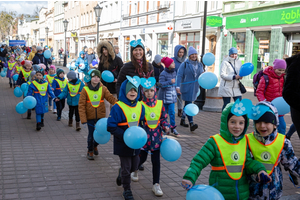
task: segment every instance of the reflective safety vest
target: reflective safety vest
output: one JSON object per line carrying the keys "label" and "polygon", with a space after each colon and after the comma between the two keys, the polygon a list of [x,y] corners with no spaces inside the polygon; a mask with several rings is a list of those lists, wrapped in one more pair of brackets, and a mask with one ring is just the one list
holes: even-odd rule
{"label": "reflective safety vest", "polygon": [[9,70],[12,70],[16,62],[13,63],[9,62],[8,61],[8,66]]}
{"label": "reflective safety vest", "polygon": [[264,144],[259,141],[254,137],[253,133],[249,133],[251,134],[246,134],[247,141],[251,152],[253,153],[254,159],[260,162],[264,165],[266,169],[268,174],[271,175],[274,169],[279,163],[280,162],[279,158],[283,148],[284,147],[285,135],[281,134],[278,133],[276,137],[273,142],[267,145]]}
{"label": "reflective safety vest", "polygon": [[104,102],[104,100],[101,100],[102,94],[102,87],[100,87],[98,91],[94,91],[89,89],[88,86],[84,86],[84,88],[88,96],[89,100],[88,102],[87,100],[87,103],[91,103],[91,104],[94,108],[98,108],[99,107],[101,102]]}
{"label": "reflective safety vest", "polygon": [[23,75],[23,79],[27,82],[29,75],[30,77],[31,71],[27,72],[26,72],[22,67],[21,70]]}
{"label": "reflective safety vest", "polygon": [[144,104],[145,109],[145,113],[146,125],[151,129],[156,129],[159,124],[160,124],[160,120],[162,107],[163,105],[162,100],[157,100],[156,105],[153,107],[148,106],[146,103],[142,102],[141,102],[143,106]]}
{"label": "reflective safety vest", "polygon": [[55,79],[58,83],[60,87],[61,88],[56,88],[56,90],[60,90],[63,91],[63,90],[67,85],[68,81],[65,79],[64,81],[58,80],[60,79]]}
{"label": "reflective safety vest", "polygon": [[47,75],[46,74],[46,78],[48,82],[49,82],[51,87],[52,87],[53,79],[54,81],[55,76]]}
{"label": "reflective safety vest", "polygon": [[127,125],[129,127],[134,126],[138,126],[139,124],[140,119],[142,111],[142,104],[138,101],[135,107],[128,106],[128,105],[120,101],[117,102],[117,103],[122,110],[126,118],[126,121],[128,122],[118,123],[118,126],[125,126]]}
{"label": "reflective safety vest", "polygon": [[47,92],[48,84],[48,82],[42,83],[44,84],[40,84],[36,81],[31,82],[35,85],[38,90],[39,91],[34,91],[34,93],[40,93],[40,95],[45,96]]}
{"label": "reflective safety vest", "polygon": [[247,142],[244,136],[237,144],[228,143],[220,134],[215,134],[217,135],[212,136],[218,147],[224,166],[220,167],[218,167],[212,166],[212,170],[226,170],[227,173],[231,179],[235,180],[239,180],[242,176],[245,163],[246,160]]}
{"label": "reflective safety vest", "polygon": [[16,68],[16,73],[19,74],[22,68],[22,67],[17,65]]}
{"label": "reflective safety vest", "polygon": [[[69,92],[71,97],[75,97],[76,95],[82,93],[80,92],[79,91],[81,84],[81,82],[78,83],[80,84],[74,85],[73,85],[69,83],[67,84],[68,86]],[[101,90],[101,95],[102,93],[102,92]],[[102,86],[101,89],[102,90]]]}

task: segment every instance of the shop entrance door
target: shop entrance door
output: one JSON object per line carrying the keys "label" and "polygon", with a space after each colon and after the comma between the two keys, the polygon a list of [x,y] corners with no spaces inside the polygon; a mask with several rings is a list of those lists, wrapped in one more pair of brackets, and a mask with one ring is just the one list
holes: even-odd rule
{"label": "shop entrance door", "polygon": [[[216,37],[217,36],[213,35],[209,37],[209,52],[215,55],[216,51]],[[208,70],[206,71],[213,72],[214,72],[215,68],[215,62],[213,65],[209,66],[208,65]]]}

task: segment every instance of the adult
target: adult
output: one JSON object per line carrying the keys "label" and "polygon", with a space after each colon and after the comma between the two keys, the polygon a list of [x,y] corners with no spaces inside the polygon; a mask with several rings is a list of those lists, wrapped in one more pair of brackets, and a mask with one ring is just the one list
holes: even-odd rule
{"label": "adult", "polygon": [[[108,83],[101,79],[102,84],[107,87],[107,88],[111,94],[115,97],[117,97],[116,86],[117,78],[121,69],[123,65],[122,59],[115,55],[114,49],[112,45],[109,41],[102,41],[98,44],[97,49],[97,53],[99,56],[100,61],[98,65],[98,69],[101,73],[105,70],[109,70],[114,76],[114,80],[112,83]],[[111,107],[114,105],[111,105],[108,101],[104,100],[106,111],[106,117],[108,118],[110,113]]]}
{"label": "adult", "polygon": [[126,80],[126,75],[133,77],[133,76],[137,76],[141,78],[146,78],[153,77],[154,75],[153,65],[148,62],[147,63],[145,52],[144,45],[142,44],[140,38],[139,40],[130,42],[131,48],[130,47],[131,57],[131,61],[124,64],[124,65],[121,69],[118,77],[116,85],[117,95],[119,94],[120,87],[124,80]]}
{"label": "adult", "polygon": [[122,59],[122,58],[121,54],[119,50],[119,46],[115,45],[114,47],[114,51],[116,55],[117,56]]}
{"label": "adult", "polygon": [[159,89],[159,75],[160,75],[163,70],[164,72],[164,66],[163,66],[161,61],[162,57],[158,54],[156,56],[155,54],[154,61],[152,63],[154,70],[154,76],[156,80],[157,90]]}
{"label": "adult", "polygon": [[[197,94],[199,90],[198,77],[199,79],[200,74],[204,72],[203,66],[201,62],[199,62],[198,57],[197,51],[194,47],[190,46],[189,48],[188,55],[188,59],[183,62],[180,66],[178,70],[177,79],[177,88],[176,86],[177,93],[181,94],[182,98],[185,102],[185,106],[191,103],[197,99]],[[190,131],[193,131],[198,128],[198,125],[193,123],[193,117],[191,116],[187,116],[186,113],[183,111],[180,124],[181,126],[188,127],[188,123],[187,125],[185,122],[186,115],[187,117],[190,125]]]}
{"label": "adult", "polygon": [[145,48],[147,49],[146,56],[146,60],[149,62],[153,61],[152,60],[152,52],[149,47]]}
{"label": "adult", "polygon": [[0,59],[2,62],[6,62],[6,57],[8,54],[7,50],[6,49],[4,44],[2,44],[0,50]]}
{"label": "adult", "polygon": [[[177,74],[178,72],[178,70],[181,64],[181,63],[185,61],[187,56],[187,51],[185,47],[181,45],[176,45],[174,49],[174,57],[171,58],[174,60],[175,66],[175,70]],[[181,94],[177,94],[177,98],[178,116],[181,117],[182,117],[183,104],[182,103],[182,98]]]}
{"label": "adult", "polygon": [[86,55],[88,54],[88,47],[86,46],[85,45],[83,49],[85,57],[86,59]]}
{"label": "adult", "polygon": [[94,52],[92,48],[89,48],[88,51],[88,55],[87,53],[86,57],[89,67],[92,67],[92,62],[95,58],[96,59]]}
{"label": "adult", "polygon": [[41,63],[45,65],[46,67],[45,71],[48,72],[49,68],[48,69],[48,64],[52,64],[52,60],[50,59],[46,59],[43,54],[43,50],[41,46],[37,46],[36,48],[37,52],[32,60],[33,64],[39,64]]}
{"label": "adult", "polygon": [[220,73],[221,79],[218,94],[220,96],[223,98],[223,105],[222,110],[225,108],[228,103],[230,103],[231,97],[236,101],[237,99],[241,100],[242,99],[242,95],[239,86],[239,80],[243,78],[242,77],[238,75],[242,64],[240,60],[237,57],[238,50],[233,47],[229,49],[229,56],[225,58],[222,62],[221,67],[221,75]]}

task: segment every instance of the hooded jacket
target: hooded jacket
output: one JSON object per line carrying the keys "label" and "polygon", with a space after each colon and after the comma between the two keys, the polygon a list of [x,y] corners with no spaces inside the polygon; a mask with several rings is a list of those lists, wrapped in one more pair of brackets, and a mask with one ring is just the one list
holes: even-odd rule
{"label": "hooded jacket", "polygon": [[165,68],[163,72],[160,74],[159,78],[160,88],[158,94],[158,99],[163,101],[164,104],[169,104],[176,103],[177,101],[177,95],[176,88],[176,84],[171,82],[171,79],[176,79],[176,72],[169,72],[171,71],[167,68]]}
{"label": "hooded jacket", "polygon": [[159,78],[160,74],[164,71],[164,68],[162,64],[160,66],[155,63],[155,61],[152,62],[152,63],[154,70],[154,76],[156,80],[156,83],[159,83]]}
{"label": "hooded jacket", "polygon": [[[63,99],[67,97],[67,104],[71,106],[78,106],[80,95],[80,94],[75,95],[77,96],[72,97],[70,94],[68,84],[63,90],[57,97],[60,99]],[[85,86],[83,82],[79,79],[78,78],[75,84],[73,84],[70,80],[69,83],[73,85],[77,85],[77,84],[81,83],[78,93],[79,92],[81,93],[84,86]]]}
{"label": "hooded jacket", "polygon": [[[249,186],[246,174],[253,174],[258,173],[262,170],[266,170],[264,166],[260,163],[252,159],[250,153],[249,149],[247,147],[245,166],[242,177],[238,180],[234,180],[230,178],[225,170],[211,171],[209,177],[209,185],[213,186],[220,191],[226,200],[231,200],[236,199],[243,200],[247,200],[249,196]],[[208,140],[196,155],[193,159],[188,169],[183,178],[183,179],[190,180],[194,185],[202,170],[209,164],[216,167],[222,167],[224,166],[219,149],[213,138],[209,138]],[[229,143],[235,144],[236,143],[243,138],[246,132],[249,125],[249,120],[247,117],[246,126],[241,136],[236,138],[229,132],[227,119],[232,107],[234,103],[230,103],[224,109],[221,116],[220,135]]]}
{"label": "hooded jacket", "polygon": [[89,54],[86,54],[86,59],[88,63],[89,66],[95,58],[96,60],[95,54],[93,53]]}
{"label": "hooded jacket", "polygon": [[[125,126],[118,126],[118,122],[119,123],[127,122],[126,118],[122,110],[118,104],[115,104],[112,108],[109,117],[107,121],[107,131],[109,131],[114,137],[114,153],[115,155],[124,156],[134,156],[139,155],[140,151],[139,149],[132,149],[127,146],[124,141],[123,138],[124,133],[128,127],[127,125]],[[135,107],[140,96],[140,87],[139,87],[137,95],[137,97],[134,101],[130,101],[126,96],[126,85],[128,81],[127,78],[122,84],[120,90],[119,96],[119,100],[128,105],[128,106]],[[145,109],[143,105],[142,107],[142,111],[139,124],[142,128],[144,126],[145,114]]]}
{"label": "hooded jacket", "polygon": [[79,56],[76,61],[75,64],[76,68],[79,68],[79,65],[86,62],[84,61],[86,60],[84,56],[84,58],[81,57],[82,54],[85,55],[85,52],[84,51],[80,51]]}
{"label": "hooded jacket", "polygon": [[39,55],[41,54],[35,53],[35,55],[32,60],[33,64],[39,64],[41,63],[45,65],[46,67],[45,71],[47,71],[48,73],[49,67],[48,69],[48,64],[52,64],[52,60],[50,59],[46,59],[43,54]]}
{"label": "hooded jacket", "polygon": [[[175,70],[178,74],[178,70],[181,64],[181,63],[185,61],[187,56],[187,51],[185,47],[181,45],[176,45],[174,51],[174,57],[171,58],[174,60],[175,66]],[[180,49],[184,49],[184,54],[182,58],[180,58],[178,57],[178,53]]]}

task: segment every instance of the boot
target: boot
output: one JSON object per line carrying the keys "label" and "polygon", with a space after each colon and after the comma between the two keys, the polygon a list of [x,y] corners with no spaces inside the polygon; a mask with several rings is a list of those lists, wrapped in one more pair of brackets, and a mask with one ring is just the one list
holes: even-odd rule
{"label": "boot", "polygon": [[41,127],[44,127],[44,119],[41,119]]}
{"label": "boot", "polygon": [[118,175],[117,179],[116,180],[117,185],[120,186],[121,186],[122,182],[121,184],[122,181],[121,176],[121,168],[119,168]]}
{"label": "boot", "polygon": [[87,159],[90,160],[94,160],[93,153],[94,152],[89,152],[88,150],[87,155]]}
{"label": "boot", "polygon": [[97,147],[94,147],[94,153],[93,151],[94,155],[98,155],[99,153]]}
{"label": "boot", "polygon": [[69,119],[68,126],[70,127],[74,126],[72,125],[73,121],[72,119]]}
{"label": "boot", "polygon": [[182,117],[182,109],[178,109],[178,117]]}
{"label": "boot", "polygon": [[41,123],[37,123],[36,129],[37,131],[41,130]]}
{"label": "boot", "polygon": [[10,84],[10,88],[12,88],[12,83],[8,83]]}
{"label": "boot", "polygon": [[31,113],[27,113],[27,119],[31,119]]}
{"label": "boot", "polygon": [[198,128],[198,125],[193,123],[192,121],[190,124],[190,131],[193,131]]}
{"label": "boot", "polygon": [[16,86],[17,85],[13,84],[13,87],[16,88]]}
{"label": "boot", "polygon": [[188,124],[186,124],[184,119],[181,119],[180,124],[180,125],[184,127],[188,127]]}
{"label": "boot", "polygon": [[76,122],[76,131],[80,131],[81,130],[80,123],[81,122]]}

